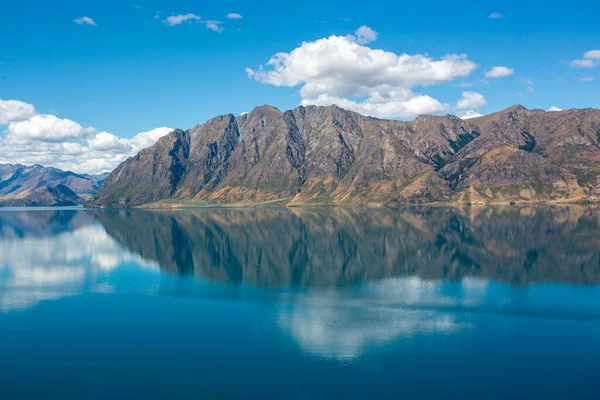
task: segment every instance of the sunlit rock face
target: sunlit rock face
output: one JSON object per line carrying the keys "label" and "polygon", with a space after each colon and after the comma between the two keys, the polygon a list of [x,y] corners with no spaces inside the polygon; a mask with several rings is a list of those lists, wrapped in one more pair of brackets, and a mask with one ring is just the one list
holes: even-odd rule
{"label": "sunlit rock face", "polygon": [[598,201],[600,192],[600,110],[590,109],[549,112],[514,106],[500,112],[466,121],[454,116],[419,116],[412,122],[371,118],[336,106],[323,107],[303,106],[284,112],[270,106],[261,106],[242,116],[224,115],[212,119],[187,131],[177,130],[162,138],[154,145],[119,165],[108,177],[89,205],[100,207],[130,207],[153,203],[154,207],[208,204],[250,204],[279,202],[291,205],[387,205],[444,202],[465,204],[555,201]]}
{"label": "sunlit rock face", "polygon": [[106,274],[128,261],[134,261],[142,265],[152,265],[123,249],[95,220],[92,216],[82,211],[63,211],[0,212],[0,310],[5,311],[25,309],[34,305],[43,300],[51,300],[83,293],[105,292],[113,289],[102,279]]}

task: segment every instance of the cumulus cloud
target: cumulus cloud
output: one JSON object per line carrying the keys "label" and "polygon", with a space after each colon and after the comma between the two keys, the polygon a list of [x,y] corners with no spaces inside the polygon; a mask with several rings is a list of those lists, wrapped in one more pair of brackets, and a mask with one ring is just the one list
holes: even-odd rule
{"label": "cumulus cloud", "polygon": [[558,107],[554,106],[552,106],[546,111],[551,112],[555,112],[562,111],[562,109]]}
{"label": "cumulus cloud", "polygon": [[91,18],[86,16],[84,16],[73,20],[73,22],[79,25],[86,25],[97,26],[96,22]]}
{"label": "cumulus cloud", "polygon": [[160,127],[149,131],[139,133],[129,140],[130,145],[132,146],[132,150],[136,153],[145,148],[149,147],[153,145],[162,137],[166,135],[174,130],[173,128],[165,127]]}
{"label": "cumulus cloud", "polygon": [[486,104],[486,100],[485,100],[484,96],[476,92],[468,91],[464,91],[462,94],[462,98],[457,102],[456,107],[459,110],[463,110],[473,108],[478,108]]}
{"label": "cumulus cloud", "polygon": [[457,113],[457,115],[458,117],[464,120],[480,117],[485,115],[480,113],[475,110],[467,110]]}
{"label": "cumulus cloud", "polygon": [[44,142],[58,142],[79,137],[85,133],[91,133],[95,130],[92,128],[83,128],[80,124],[68,119],[62,119],[52,115],[40,114],[23,121],[15,122],[10,123],[7,130],[7,134],[14,137],[19,140],[27,141],[32,139]]}
{"label": "cumulus cloud", "polygon": [[584,58],[587,59],[591,59],[600,60],[600,50],[592,50],[585,53],[584,54]]}
{"label": "cumulus cloud", "polygon": [[12,122],[25,120],[31,117],[36,113],[34,105],[20,101],[14,100],[4,100],[0,99],[0,125],[6,125]]}
{"label": "cumulus cloud", "polygon": [[591,50],[583,54],[583,59],[576,59],[569,62],[569,65],[574,68],[593,68],[600,65],[600,50]]}
{"label": "cumulus cloud", "polygon": [[485,76],[487,77],[485,78],[497,78],[506,77],[514,74],[514,69],[503,66],[498,66],[493,68],[486,72]]}
{"label": "cumulus cloud", "polygon": [[208,20],[206,21],[202,21],[205,25],[207,29],[215,32],[219,32],[219,33],[224,31],[224,28],[221,26],[223,22],[221,21],[212,20]]}
{"label": "cumulus cloud", "polygon": [[126,139],[120,139],[116,136],[107,132],[100,132],[91,138],[87,140],[88,145],[91,150],[106,151],[112,151],[125,153],[131,151],[132,147]]}
{"label": "cumulus cloud", "polygon": [[367,26],[363,25],[356,30],[353,35],[349,35],[348,38],[353,41],[361,45],[368,44],[378,39],[378,33]]}
{"label": "cumulus cloud", "polygon": [[[144,148],[152,146],[159,138],[171,132],[173,128],[161,127],[145,132],[140,132],[132,138],[120,138],[108,132],[99,132],[93,127],[85,128],[75,121],[47,114],[34,115],[25,120],[15,121],[14,112],[11,111],[11,121],[3,135],[0,135],[0,163],[18,163],[27,165],[36,164],[55,167],[80,173],[97,173],[111,170],[127,158],[135,154]],[[4,101],[0,104],[27,104],[26,109],[30,112],[35,109],[32,105],[14,100]],[[21,119],[26,115],[22,112],[17,119]],[[7,119],[9,114],[3,112],[3,116]]]}
{"label": "cumulus cloud", "polygon": [[234,19],[236,20],[243,19],[242,15],[241,15],[238,13],[228,13],[226,16],[227,19]]}
{"label": "cumulus cloud", "polygon": [[308,105],[329,106],[334,104],[340,107],[366,115],[372,115],[384,118],[393,118],[400,116],[411,118],[421,114],[440,114],[448,112],[451,107],[447,104],[443,104],[429,96],[425,95],[416,95],[407,89],[406,91],[391,92],[383,96],[379,93],[375,93],[364,101],[360,102],[338,97],[322,94],[314,99],[302,99],[301,105]]}
{"label": "cumulus cloud", "polygon": [[184,14],[174,15],[170,16],[163,20],[163,22],[169,26],[172,26],[179,25],[187,21],[200,21],[201,17],[196,15],[192,13],[187,13],[189,14]]}
{"label": "cumulus cloud", "polygon": [[490,19],[501,19],[506,17],[502,14],[498,12],[493,12],[487,17]]}
{"label": "cumulus cloud", "polygon": [[404,54],[398,55],[394,53],[361,45],[357,41],[358,36],[351,35],[346,37],[332,36],[311,42],[305,42],[289,53],[281,52],[274,55],[265,66],[260,66],[256,69],[245,68],[249,77],[263,83],[276,86],[291,87],[301,86],[299,93],[305,105],[312,104],[319,105],[334,104],[369,115],[386,118],[397,117],[410,118],[422,113],[439,113],[448,111],[449,106],[427,96],[415,93],[411,90],[417,86],[426,86],[445,83],[459,77],[466,77],[476,68],[476,64],[469,60],[466,55],[449,54],[439,59],[420,54],[412,55]]}

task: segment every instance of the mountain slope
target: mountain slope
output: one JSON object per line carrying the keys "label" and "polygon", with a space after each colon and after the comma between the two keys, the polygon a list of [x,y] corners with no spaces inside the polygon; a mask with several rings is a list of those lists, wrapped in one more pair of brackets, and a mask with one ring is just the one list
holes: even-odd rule
{"label": "mountain slope", "polygon": [[165,201],[175,204],[251,204],[280,200],[290,205],[311,204],[380,204],[446,202],[505,202],[597,200],[600,194],[600,110],[572,110],[551,113],[515,106],[495,114],[467,121],[454,116],[420,116],[411,122],[370,118],[338,107],[299,107],[291,111],[282,112],[270,106],[262,106],[243,116],[223,115],[187,131],[178,130],[163,138],[154,146],[127,160],[111,173],[90,204],[102,207],[125,207]]}
{"label": "mountain slope", "polygon": [[46,206],[83,204],[93,196],[100,186],[104,178],[104,175],[93,176],[79,175],[72,172],[38,165],[30,166],[3,164],[0,167],[0,206]]}

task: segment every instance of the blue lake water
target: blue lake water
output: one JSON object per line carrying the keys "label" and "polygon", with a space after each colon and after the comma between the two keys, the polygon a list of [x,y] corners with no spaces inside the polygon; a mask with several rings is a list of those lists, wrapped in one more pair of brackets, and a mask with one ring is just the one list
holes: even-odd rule
{"label": "blue lake water", "polygon": [[600,397],[600,209],[580,206],[541,207],[356,209],[334,208],[284,209],[201,209],[169,211],[53,209],[0,211],[0,399],[215,398],[312,399],[416,398],[473,399],[543,398],[596,399]]}

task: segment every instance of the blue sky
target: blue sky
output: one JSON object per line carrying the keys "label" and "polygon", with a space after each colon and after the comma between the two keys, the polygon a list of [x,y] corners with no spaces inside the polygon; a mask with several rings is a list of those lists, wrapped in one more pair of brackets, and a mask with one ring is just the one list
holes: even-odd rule
{"label": "blue sky", "polygon": [[[410,119],[419,111],[485,114],[519,103],[531,109],[600,107],[598,75],[600,68],[600,38],[599,5],[592,1],[574,1],[556,6],[546,1],[431,1],[418,3],[384,2],[356,3],[308,0],[301,3],[264,1],[259,4],[239,1],[208,2],[188,1],[53,1],[4,2],[0,16],[0,33],[4,39],[0,59],[0,99],[20,101],[35,106],[35,113],[73,121],[85,128],[67,135],[54,132],[49,142],[46,137],[47,126],[34,136],[58,151],[62,139],[80,144],[83,150],[92,148],[88,141],[97,139],[98,148],[138,149],[126,140],[158,127],[189,128],[219,114],[245,112],[260,104],[271,104],[283,110],[305,103],[326,104],[332,102],[377,116]],[[352,69],[363,60],[331,66],[326,58],[335,54],[318,54],[321,71],[311,63],[316,48],[300,48],[303,42],[314,43],[322,38],[324,46],[335,45],[340,52],[356,51],[374,62],[374,71]],[[401,69],[392,74],[376,60],[379,49],[386,51],[393,65],[402,54],[408,54],[425,71]],[[26,156],[0,154],[0,161],[39,162],[65,167],[79,161]],[[271,75],[267,63],[277,52],[289,53],[299,48],[294,64],[279,64],[283,70]],[[0,138],[7,144],[7,136],[37,128],[37,122],[10,129],[0,125]],[[486,72],[499,65],[513,71],[509,76],[486,78]],[[166,17],[194,14],[180,24],[170,26]],[[461,56],[447,66],[440,63],[448,53]],[[355,33],[362,25],[368,29],[366,38]],[[73,21],[83,17],[89,17],[95,25]],[[327,41],[331,37],[347,38],[348,43]],[[99,170],[107,167],[98,164],[80,170]],[[4,125],[21,122],[4,117]],[[226,18],[234,12],[243,18]],[[259,66],[264,64],[266,72],[260,73]],[[494,12],[503,18],[489,18]]]}

